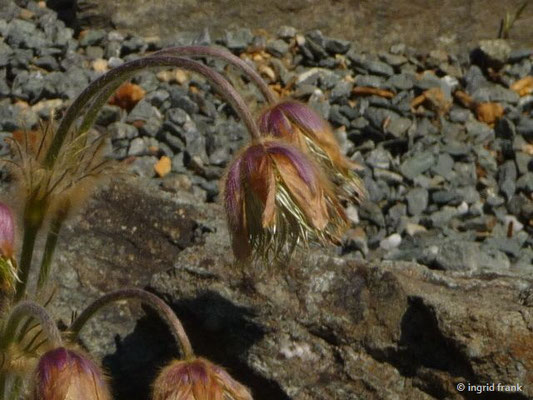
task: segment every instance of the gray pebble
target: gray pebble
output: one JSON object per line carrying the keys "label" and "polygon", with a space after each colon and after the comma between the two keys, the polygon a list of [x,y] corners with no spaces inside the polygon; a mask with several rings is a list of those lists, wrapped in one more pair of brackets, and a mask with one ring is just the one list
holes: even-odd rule
{"label": "gray pebble", "polygon": [[253,35],[251,31],[247,28],[243,28],[236,31],[226,31],[223,41],[227,48],[234,51],[242,51],[246,49],[253,39]]}
{"label": "gray pebble", "polygon": [[414,188],[409,191],[406,196],[408,207],[409,214],[415,216],[422,214],[428,206],[428,201],[429,195],[427,190],[423,188]]}
{"label": "gray pebble", "polygon": [[345,81],[340,81],[335,84],[335,85],[331,91],[330,94],[329,98],[332,103],[339,101],[341,99],[347,98],[349,97],[353,87],[353,83]]}
{"label": "gray pebble", "polygon": [[517,171],[516,166],[514,161],[508,160],[500,166],[498,173],[498,183],[501,191],[505,196],[507,200],[510,200],[514,194],[516,189],[516,185]]}
{"label": "gray pebble", "polygon": [[422,152],[406,159],[400,166],[400,170],[403,175],[409,179],[412,179],[428,170],[433,165],[434,161],[434,155],[428,152]]}
{"label": "gray pebble", "polygon": [[389,77],[393,75],[394,71],[392,67],[385,63],[380,61],[371,60],[367,59],[368,60],[363,60],[359,63],[356,62],[356,65],[358,65],[370,73],[381,76]]}
{"label": "gray pebble", "polygon": [[379,147],[369,152],[369,153],[365,160],[367,164],[375,168],[389,169],[391,156],[390,156],[389,152],[382,148],[383,147]]}
{"label": "gray pebble", "polygon": [[491,102],[506,103],[515,104],[518,102],[519,98],[518,94],[511,90],[495,84],[485,84],[485,85],[477,89],[471,93],[473,99],[477,102]]}
{"label": "gray pebble", "polygon": [[519,190],[523,190],[526,194],[530,193],[529,194],[533,193],[533,172],[529,171],[528,172],[522,175],[516,182],[516,188]]}
{"label": "gray pebble", "polygon": [[533,118],[527,118],[523,117],[525,118],[521,118],[516,128],[517,133],[521,135],[525,138],[533,138]]}
{"label": "gray pebble", "polygon": [[414,87],[415,77],[413,74],[406,73],[397,74],[392,76],[385,82],[388,87],[393,87],[399,90],[409,90]]}
{"label": "gray pebble", "polygon": [[152,117],[156,117],[160,114],[158,110],[149,103],[146,99],[142,99],[142,100],[138,102],[128,115],[126,119],[127,122],[132,122],[140,120],[141,121],[148,121]]}
{"label": "gray pebble", "polygon": [[507,61],[511,54],[511,48],[509,44],[506,40],[500,39],[492,39],[488,40],[484,40],[480,41],[477,50],[476,54],[474,54],[474,57],[478,55],[481,59],[480,62],[486,67],[491,67],[496,69],[500,69]]}
{"label": "gray pebble", "polygon": [[147,177],[149,178],[155,176],[154,166],[158,160],[155,156],[143,156],[135,159],[131,164],[129,168],[130,171],[135,174],[142,177]]}
{"label": "gray pebble", "polygon": [[515,158],[519,174],[521,175],[526,173],[527,171],[532,170],[533,170],[533,158],[532,156],[528,154],[523,152],[517,151],[515,154]]}
{"label": "gray pebble", "polygon": [[121,43],[121,47],[120,56],[124,57],[133,53],[137,53],[144,52],[148,47],[144,39],[136,36],[132,36]]}
{"label": "gray pebble", "polygon": [[277,35],[279,38],[287,40],[292,38],[296,35],[297,31],[294,27],[286,26],[282,26],[277,30]]}
{"label": "gray pebble", "polygon": [[356,79],[356,82],[357,86],[368,87],[379,88],[383,88],[385,83],[384,79],[382,77],[375,75],[358,75]]}
{"label": "gray pebble", "polygon": [[101,108],[96,120],[96,124],[103,126],[107,126],[110,124],[119,120],[121,115],[121,111],[120,107],[112,105],[106,104]]}
{"label": "gray pebble", "polygon": [[286,42],[286,41],[279,39],[268,42],[266,49],[268,52],[276,57],[281,57],[285,55],[288,51],[289,50],[289,46]]}
{"label": "gray pebble", "polygon": [[104,30],[87,30],[89,31],[85,31],[85,33],[78,43],[83,47],[99,45],[107,36],[107,32]]}
{"label": "gray pebble", "polygon": [[128,152],[128,156],[137,156],[142,155],[147,153],[148,151],[145,141],[142,138],[138,137],[131,140],[130,145]]}
{"label": "gray pebble", "polygon": [[450,119],[452,122],[463,123],[467,121],[471,116],[471,112],[467,109],[462,108],[458,107],[454,107],[450,110],[449,115]]}
{"label": "gray pebble", "polygon": [[129,124],[121,122],[115,122],[106,127],[111,136],[112,140],[132,139],[138,136],[138,132],[137,128]]}
{"label": "gray pebble", "polygon": [[150,117],[141,125],[139,129],[139,133],[143,136],[145,136],[156,137],[159,132],[161,128],[163,123],[162,119],[158,116],[155,115]]}
{"label": "gray pebble", "polygon": [[359,210],[359,215],[362,220],[367,220],[371,222],[379,227],[385,227],[385,220],[381,208],[377,204],[372,201],[365,201],[361,206]]}
{"label": "gray pebble", "polygon": [[432,172],[437,175],[441,176],[447,179],[450,178],[454,163],[453,159],[448,153],[442,153],[438,155],[436,164],[431,167]]}

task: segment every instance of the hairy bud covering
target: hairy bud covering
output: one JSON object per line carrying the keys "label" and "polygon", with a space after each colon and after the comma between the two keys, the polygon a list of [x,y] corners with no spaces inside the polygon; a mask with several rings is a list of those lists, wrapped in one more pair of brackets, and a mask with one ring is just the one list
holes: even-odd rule
{"label": "hairy bud covering", "polygon": [[367,194],[361,180],[352,170],[359,168],[358,164],[347,159],[342,153],[329,124],[307,105],[293,100],[287,100],[277,104],[263,112],[258,121],[260,132],[266,136],[275,136],[294,144],[303,151],[312,156],[327,173],[328,177],[335,183],[338,193],[344,197],[357,202],[361,202]]}
{"label": "hairy bud covering", "polygon": [[235,255],[239,259],[246,259],[254,253],[267,258],[279,256],[286,249],[291,250],[300,242],[306,243],[310,240],[337,241],[346,226],[345,215],[329,185],[329,181],[323,177],[316,164],[294,146],[278,139],[266,138],[258,143],[253,143],[243,150],[229,166],[224,186],[224,202]]}
{"label": "hairy bud covering", "polygon": [[40,358],[34,377],[34,385],[31,400],[110,400],[111,398],[104,378],[96,364],[83,355],[76,351],[69,350],[63,347],[59,347],[46,353]]}
{"label": "hairy bud covering", "polygon": [[248,389],[235,380],[222,368],[203,358],[197,358],[190,360],[176,360],[172,362],[166,367],[162,371],[154,383],[153,396],[153,400],[252,400],[252,397]]}

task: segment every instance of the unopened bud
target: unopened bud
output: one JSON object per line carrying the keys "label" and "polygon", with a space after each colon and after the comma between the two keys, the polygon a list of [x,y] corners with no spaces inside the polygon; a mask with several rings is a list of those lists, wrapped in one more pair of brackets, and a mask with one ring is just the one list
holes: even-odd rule
{"label": "unopened bud", "polygon": [[76,351],[69,350],[63,347],[59,347],[44,354],[40,359],[34,377],[34,385],[31,400],[110,400],[111,398],[104,377],[97,365],[85,356]]}
{"label": "unopened bud", "polygon": [[7,259],[12,258],[13,254],[14,247],[15,233],[15,226],[13,216],[11,211],[9,207],[3,203],[0,202],[0,256]]}
{"label": "unopened bud", "polygon": [[153,400],[212,400],[216,399],[233,400],[252,400],[252,397],[247,388],[235,380],[222,368],[203,358],[197,358],[190,360],[176,360],[164,368],[154,383]]}

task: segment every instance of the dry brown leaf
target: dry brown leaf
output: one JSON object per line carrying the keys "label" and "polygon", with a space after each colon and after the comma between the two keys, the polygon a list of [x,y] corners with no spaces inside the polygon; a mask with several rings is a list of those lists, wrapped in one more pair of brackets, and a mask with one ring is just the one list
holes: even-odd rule
{"label": "dry brown leaf", "polygon": [[154,166],[154,169],[156,173],[159,177],[163,177],[168,174],[171,170],[171,161],[169,157],[167,156],[162,156],[156,163]]}
{"label": "dry brown leaf", "polygon": [[472,97],[465,92],[460,90],[458,90],[454,92],[454,96],[458,102],[464,106],[464,107],[472,109],[476,106],[476,102],[472,99]]}
{"label": "dry brown leaf", "polygon": [[476,105],[475,110],[476,116],[479,121],[487,124],[493,127],[496,122],[503,116],[504,112],[504,108],[498,103],[493,103],[488,102],[484,103],[480,103]]}
{"label": "dry brown leaf", "polygon": [[388,90],[381,89],[370,87],[364,87],[360,86],[358,87],[354,87],[352,91],[353,94],[358,95],[375,95],[381,97],[387,98],[389,99],[394,97],[395,95],[394,93]]}
{"label": "dry brown leaf", "polygon": [[415,98],[411,101],[411,108],[412,112],[416,113],[416,108],[421,105],[427,108],[436,112],[440,115],[447,113],[452,103],[446,97],[443,91],[439,88],[432,88],[425,91],[420,95]]}
{"label": "dry brown leaf", "polygon": [[118,106],[129,111],[144,97],[146,92],[143,88],[138,85],[127,82],[120,86],[115,93],[111,98],[109,102],[110,104]]}
{"label": "dry brown leaf", "polygon": [[525,96],[529,94],[533,93],[533,76],[527,76],[515,82],[511,85],[511,89],[517,93],[521,96]]}

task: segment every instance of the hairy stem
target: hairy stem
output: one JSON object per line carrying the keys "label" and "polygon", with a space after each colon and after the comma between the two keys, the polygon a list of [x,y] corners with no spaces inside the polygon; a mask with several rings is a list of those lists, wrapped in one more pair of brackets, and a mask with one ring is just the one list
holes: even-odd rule
{"label": "hairy stem", "polygon": [[22,301],[15,305],[12,309],[1,339],[1,348],[4,349],[14,340],[18,326],[24,317],[28,316],[37,320],[41,326],[47,338],[54,347],[62,346],[62,338],[55,322],[45,308],[32,301]]}
{"label": "hairy stem", "polygon": [[81,313],[72,324],[69,330],[74,341],[86,323],[98,310],[111,303],[122,300],[138,300],[152,308],[169,327],[173,336],[180,346],[185,358],[190,358],[194,356],[191,344],[180,321],[172,309],[161,299],[157,296],[149,292],[139,289],[132,288],[128,289],[117,290],[107,294],[96,300]]}
{"label": "hairy stem", "polygon": [[247,127],[253,139],[259,139],[259,132],[248,108],[241,97],[225,78],[215,71],[199,62],[193,60],[171,56],[151,56],[127,62],[111,70],[98,78],[88,85],[74,101],[67,110],[57,129],[44,161],[45,166],[50,167],[54,164],[61,147],[67,135],[77,118],[81,115],[84,108],[90,101],[110,84],[122,82],[133,73],[147,68],[170,67],[177,67],[192,71],[204,76],[225,98],[233,107]]}
{"label": "hairy stem", "polygon": [[[8,376],[10,372],[0,372],[0,395],[2,399],[9,400],[15,400],[19,399],[21,388],[22,390],[22,378],[15,376]],[[11,385],[7,381],[12,381]]]}
{"label": "hairy stem", "polygon": [[33,253],[38,232],[42,224],[43,223],[38,223],[26,221],[24,224],[24,230],[23,241],[19,265],[19,279],[17,282],[15,290],[15,301],[19,301],[24,297],[26,290],[33,257]]}
{"label": "hairy stem", "polygon": [[238,68],[246,74],[257,86],[269,104],[275,104],[277,100],[275,95],[262,78],[252,67],[243,60],[226,50],[214,47],[200,46],[179,46],[177,47],[172,47],[160,50],[152,54],[153,55],[173,54],[179,56],[184,56],[201,57],[206,56],[218,58],[225,60],[230,64]]}
{"label": "hairy stem", "polygon": [[67,209],[62,209],[56,213],[51,222],[46,241],[38,277],[37,290],[41,290],[48,280],[50,270],[52,261],[55,251],[59,234],[63,224],[68,214],[69,208],[68,206]]}
{"label": "hairy stem", "polygon": [[99,112],[102,107],[106,104],[108,100],[111,96],[121,85],[125,81],[129,79],[134,75],[130,74],[119,79],[114,82],[110,83],[105,89],[103,89],[93,102],[88,107],[88,109],[80,125],[79,129],[78,134],[82,134],[89,130],[95,122]]}

